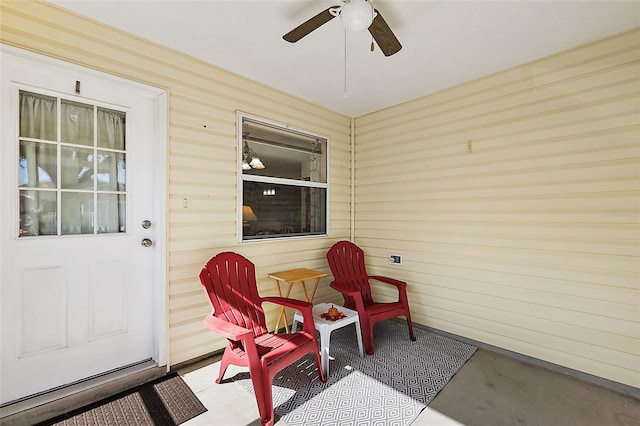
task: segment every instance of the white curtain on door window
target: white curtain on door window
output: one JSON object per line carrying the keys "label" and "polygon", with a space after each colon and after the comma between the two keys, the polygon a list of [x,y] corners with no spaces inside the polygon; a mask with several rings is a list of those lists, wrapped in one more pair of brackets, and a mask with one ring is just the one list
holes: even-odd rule
{"label": "white curtain on door window", "polygon": [[98,108],[98,113],[97,117],[98,125],[98,146],[104,148],[124,150],[125,148],[125,121],[126,115],[124,112],[102,109],[104,108]]}
{"label": "white curtain on door window", "polygon": [[[20,187],[57,187],[56,179],[59,167],[62,180],[60,187],[65,190],[61,201],[62,233],[93,233],[93,220],[97,220],[97,232],[124,232],[126,207],[124,194],[102,194],[101,191],[124,191],[126,187],[125,176],[125,154],[102,150],[99,148],[124,149],[125,123],[126,114],[121,112],[98,109],[97,120],[98,149],[94,151],[94,108],[90,105],[70,103],[65,101],[61,102],[60,123],[63,144],[80,145],[84,147],[62,145],[60,152],[61,164],[57,164],[57,155],[53,145],[34,142],[20,141]],[[57,99],[46,96],[25,92],[20,92],[20,137],[55,142],[57,138]],[[39,217],[28,231],[24,228],[25,220],[21,224],[21,235],[40,235],[39,223],[44,221],[43,215],[55,214],[56,209],[45,211],[40,200],[45,194],[38,191],[21,192],[21,221],[26,214]],[[93,191],[96,178],[98,191],[97,215],[93,204]],[[77,192],[73,189],[87,190],[92,192]]]}
{"label": "white curtain on door window", "polygon": [[[125,150],[126,113],[122,112],[97,108],[97,135],[98,149],[96,159],[98,164],[97,185],[100,191],[126,191],[126,163],[124,155],[110,151],[101,151],[100,148]],[[126,225],[126,207],[124,195],[107,194],[98,196],[99,215],[98,220],[98,232],[124,232]]]}

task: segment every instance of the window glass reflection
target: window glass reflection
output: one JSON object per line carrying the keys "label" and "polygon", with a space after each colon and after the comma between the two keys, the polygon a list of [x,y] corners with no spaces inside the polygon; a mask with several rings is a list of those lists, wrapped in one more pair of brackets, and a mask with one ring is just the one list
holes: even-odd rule
{"label": "window glass reflection", "polygon": [[327,183],[326,164],[326,139],[319,138],[297,132],[285,130],[265,124],[247,120],[243,125],[242,136],[242,174],[264,176],[323,183]]}
{"label": "window glass reflection", "polygon": [[75,234],[94,234],[94,222],[95,214],[94,209],[93,194],[89,192],[63,192],[61,201],[62,217],[62,235]]}
{"label": "window glass reflection", "polygon": [[97,199],[98,204],[97,233],[111,233],[126,232],[126,197],[121,194],[98,194]]}
{"label": "window glass reflection", "polygon": [[57,158],[56,145],[24,141],[20,141],[19,156],[19,187],[31,187],[52,188],[56,188],[57,164]]}
{"label": "window glass reflection", "polygon": [[19,236],[57,235],[57,193],[54,191],[45,191],[19,190],[20,200],[19,204],[20,214],[19,224],[20,222]]}
{"label": "window glass reflection", "polygon": [[97,187],[99,190],[122,191],[126,191],[126,169],[125,154],[98,150],[96,157],[96,161],[98,170],[97,177]]}
{"label": "window glass reflection", "polygon": [[243,235],[245,239],[299,235],[318,235],[326,233],[326,219],[325,215],[326,195],[326,189],[300,186],[280,185],[248,181],[244,183],[243,204]]}
{"label": "window glass reflection", "polygon": [[94,160],[94,153],[93,149],[79,148],[75,147],[61,146],[61,160],[62,164],[61,175],[61,185],[63,189],[84,189],[93,190]]}

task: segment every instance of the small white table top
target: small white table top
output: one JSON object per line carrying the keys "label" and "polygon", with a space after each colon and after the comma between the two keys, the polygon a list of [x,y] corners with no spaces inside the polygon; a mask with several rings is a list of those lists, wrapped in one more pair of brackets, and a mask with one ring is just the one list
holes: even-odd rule
{"label": "small white table top", "polygon": [[[338,305],[327,303],[321,303],[313,306],[313,316],[316,323],[324,324],[328,325],[332,329],[336,329],[348,324],[355,322],[358,318],[358,313],[355,311]],[[334,307],[346,317],[336,320],[331,320],[327,318],[323,318],[321,315],[326,312],[332,307]]]}

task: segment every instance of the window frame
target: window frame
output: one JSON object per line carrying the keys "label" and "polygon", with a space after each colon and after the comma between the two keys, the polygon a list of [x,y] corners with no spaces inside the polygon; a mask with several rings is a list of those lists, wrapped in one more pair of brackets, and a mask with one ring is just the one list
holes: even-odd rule
{"label": "window frame", "polygon": [[[236,135],[237,133],[236,149],[237,153],[236,160],[237,184],[237,204],[236,208],[237,238],[239,244],[269,241],[278,241],[295,239],[322,238],[328,237],[330,220],[329,214],[330,210],[330,161],[329,157],[330,147],[330,141],[327,136],[294,127],[288,124],[268,119],[243,112],[237,110]],[[301,187],[320,188],[325,190],[325,232],[320,234],[275,235],[267,235],[261,238],[244,238],[242,210],[244,203],[244,182],[257,182]],[[323,156],[326,168],[326,182],[315,182],[285,178],[245,174],[242,169],[243,151],[243,123],[245,119],[269,126],[275,127],[280,130],[311,138],[322,139],[326,142],[326,151]]]}
{"label": "window frame", "polygon": [[[82,238],[127,236],[131,228],[129,189],[115,190],[100,189],[95,178],[90,189],[64,188],[61,180],[62,167],[62,148],[73,148],[89,150],[96,156],[99,151],[125,154],[126,159],[125,166],[130,160],[126,143],[123,149],[99,147],[97,137],[97,112],[99,108],[125,114],[125,135],[131,135],[130,120],[130,109],[110,103],[67,93],[21,84],[16,84],[14,88],[13,101],[16,108],[14,119],[14,162],[16,168],[12,184],[15,205],[13,209],[14,220],[13,226],[13,233],[16,239],[23,240],[63,238]],[[100,194],[123,196],[125,204],[124,219],[124,231],[108,232],[100,232],[95,215],[93,221],[93,233],[64,233],[62,227],[62,197],[63,193],[83,193],[92,195],[94,215],[97,213],[98,205],[97,201]],[[19,184],[19,176],[20,146],[22,141],[55,147],[56,153],[56,184],[55,188],[29,187],[24,187]],[[54,98],[56,103],[56,140],[50,140],[20,136],[20,124],[21,114],[19,104],[21,92],[29,93],[33,95]],[[20,223],[20,201],[21,193],[28,191],[56,193],[56,229],[54,234],[23,235]],[[92,106],[93,115],[93,138],[91,146],[62,140],[61,116],[62,112],[61,105],[66,102]],[[130,177],[125,167],[125,181],[127,186]],[[97,163],[94,163],[92,172],[97,173]]]}

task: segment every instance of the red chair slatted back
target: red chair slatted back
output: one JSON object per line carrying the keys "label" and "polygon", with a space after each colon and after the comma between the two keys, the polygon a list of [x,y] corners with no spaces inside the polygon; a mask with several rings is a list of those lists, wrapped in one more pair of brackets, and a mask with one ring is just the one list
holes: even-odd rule
{"label": "red chair slatted back", "polygon": [[258,293],[255,272],[255,267],[253,263],[241,255],[233,252],[223,252],[212,258],[204,267],[200,274],[200,280],[206,291],[215,316],[219,318],[248,329],[252,329],[256,337],[268,332],[263,308],[261,307],[262,299]]}
{"label": "red chair slatted back", "polygon": [[[327,253],[327,259],[335,281],[352,289],[361,292],[364,303],[372,302],[372,295],[364,260],[364,251],[356,245],[348,241],[339,241],[332,246]],[[354,305],[353,299],[345,295],[345,306],[349,307]]]}

